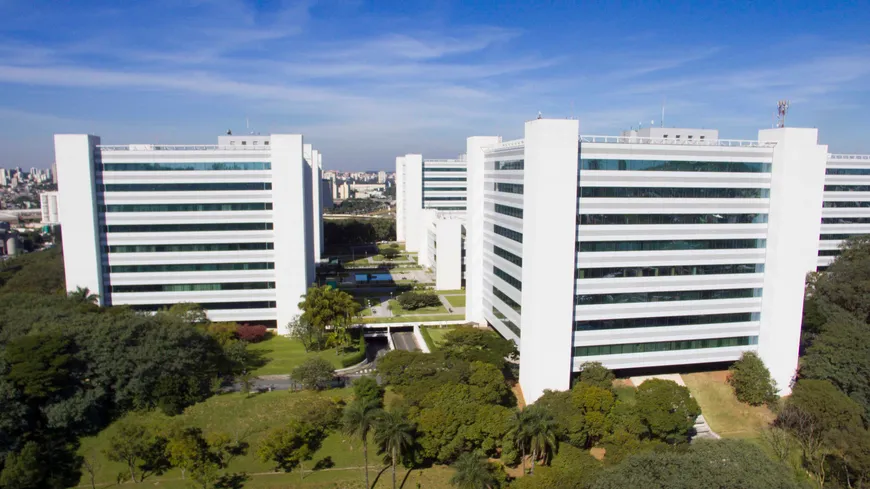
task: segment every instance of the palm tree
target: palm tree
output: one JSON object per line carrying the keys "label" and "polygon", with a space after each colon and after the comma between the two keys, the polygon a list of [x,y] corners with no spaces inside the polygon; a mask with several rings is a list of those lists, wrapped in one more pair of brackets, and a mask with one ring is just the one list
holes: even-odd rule
{"label": "palm tree", "polygon": [[82,287],[78,286],[75,291],[71,291],[68,293],[68,297],[73,300],[77,302],[86,303],[90,303],[92,304],[97,302],[99,298],[98,294],[94,294],[86,287]]}
{"label": "palm tree", "polygon": [[392,475],[393,489],[396,489],[396,465],[399,459],[408,448],[413,444],[414,440],[413,432],[414,428],[401,414],[396,412],[384,411],[379,418],[376,423],[375,439],[380,448],[381,452],[386,454],[386,458],[390,460],[392,467]]}
{"label": "palm tree", "polygon": [[527,433],[532,454],[531,461],[531,474],[534,474],[535,463],[537,459],[542,457],[545,464],[550,453],[555,451],[557,447],[556,430],[556,422],[551,413],[542,408],[535,408],[534,405],[527,409],[529,418],[528,423]]}
{"label": "palm tree", "polygon": [[345,433],[352,436],[359,436],[362,441],[364,452],[364,458],[366,489],[369,489],[368,459],[367,452],[367,440],[369,432],[375,425],[382,412],[374,403],[367,403],[356,401],[345,407],[343,423]]}
{"label": "palm tree", "polygon": [[522,473],[525,475],[525,465],[526,449],[529,443],[530,438],[529,433],[530,422],[534,411],[524,410],[515,410],[512,414],[510,435],[515,445],[521,452]]}
{"label": "palm tree", "polygon": [[496,482],[486,458],[475,453],[465,452],[460,455],[454,463],[453,466],[456,472],[450,480],[450,483],[460,489],[488,489],[495,486]]}

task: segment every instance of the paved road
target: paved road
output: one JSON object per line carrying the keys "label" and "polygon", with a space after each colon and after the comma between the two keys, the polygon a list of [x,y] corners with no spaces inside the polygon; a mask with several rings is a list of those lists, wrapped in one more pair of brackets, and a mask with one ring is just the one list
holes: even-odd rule
{"label": "paved road", "polygon": [[419,349],[417,345],[412,332],[398,332],[392,334],[394,345],[397,350],[414,351],[418,351]]}

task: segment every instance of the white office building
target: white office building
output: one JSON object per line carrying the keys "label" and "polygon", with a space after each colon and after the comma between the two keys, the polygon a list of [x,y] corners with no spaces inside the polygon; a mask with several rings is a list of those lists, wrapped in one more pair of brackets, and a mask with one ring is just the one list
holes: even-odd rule
{"label": "white office building", "polygon": [[435,289],[440,290],[455,290],[464,287],[464,233],[465,211],[443,211],[435,209],[425,209],[422,213],[423,222],[421,239],[424,244],[424,249],[417,255],[420,264],[431,269],[435,277]]}
{"label": "white office building", "polygon": [[818,258],[818,270],[823,271],[839,253],[839,247],[843,240],[856,235],[870,235],[870,155],[828,154],[824,184],[824,199]]}
{"label": "white office building", "polygon": [[407,251],[418,252],[424,248],[425,224],[421,218],[423,209],[432,209],[444,211],[465,211],[467,188],[466,163],[464,155],[457,159],[424,159],[420,154],[409,154],[396,159],[397,235],[398,241],[405,242]]}
{"label": "white office building", "polygon": [[50,192],[46,192],[40,193],[40,207],[42,215],[41,223],[48,225],[59,224],[58,196],[58,192],[54,191]]}
{"label": "white office building", "polygon": [[318,249],[319,199],[312,187],[319,189],[320,156],[304,144],[302,135],[274,134],[270,136],[220,136],[218,145],[100,145],[100,137],[87,135],[55,135],[55,148],[59,182],[60,222],[62,226],[67,290],[86,287],[100,296],[100,305],[126,305],[150,312],[181,302],[202,304],[212,320],[250,322],[277,326],[279,334],[298,312],[298,302],[314,279],[314,260]]}
{"label": "white office building", "polygon": [[[615,137],[578,136],[578,121],[541,119],[526,123],[524,139],[504,142],[492,137],[472,137],[467,142],[468,201],[466,231],[467,320],[488,324],[518,344],[521,353],[520,380],[527,403],[535,401],[547,389],[565,390],[584,361],[598,361],[615,370],[734,361],[746,350],[757,351],[768,366],[781,392],[787,393],[797,364],[805,275],[819,264],[819,234],[827,229],[822,213],[827,147],[818,144],[816,129],[782,128],[760,131],[757,141],[724,140],[713,130],[670,129]],[[824,192],[826,202],[834,192]]]}

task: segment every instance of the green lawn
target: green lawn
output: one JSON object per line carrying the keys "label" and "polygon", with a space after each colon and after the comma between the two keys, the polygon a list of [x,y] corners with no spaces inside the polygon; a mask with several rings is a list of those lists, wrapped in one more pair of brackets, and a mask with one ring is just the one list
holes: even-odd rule
{"label": "green lawn", "polygon": [[304,359],[311,356],[318,356],[328,360],[337,368],[342,368],[341,361],[346,355],[336,355],[336,349],[331,349],[318,352],[306,352],[301,342],[287,337],[277,335],[259,343],[252,344],[248,347],[250,351],[261,352],[267,361],[265,365],[253,371],[253,375],[264,375],[289,374],[292,369],[301,364]]}
{"label": "green lawn", "polygon": [[465,314],[443,314],[441,315],[421,315],[417,316],[385,317],[364,317],[362,323],[394,323],[415,322],[413,323],[424,322],[453,321],[465,320]]}
{"label": "green lawn", "polygon": [[[247,488],[313,488],[358,487],[363,479],[363,456],[361,442],[338,431],[329,435],[311,460],[305,463],[304,479],[300,480],[300,474],[297,470],[287,474],[273,472],[272,464],[259,461],[255,455],[260,442],[270,429],[288,422],[295,417],[295,412],[314,396],[338,397],[348,399],[353,392],[349,389],[338,389],[320,393],[279,391],[249,396],[237,393],[217,396],[187,409],[183,414],[170,418],[158,412],[132,413],[126,416],[143,420],[160,429],[175,425],[200,427],[207,434],[214,432],[224,432],[249,444],[248,453],[231,461],[227,472],[246,472],[250,478],[243,486]],[[116,430],[115,423],[95,436],[82,439],[80,454],[97,459],[96,481],[98,485],[114,486],[119,473],[125,473],[124,464],[108,461],[104,454],[110,438]],[[397,472],[398,480],[408,476],[405,488],[414,488],[419,481],[421,487],[446,488],[453,471],[443,466],[429,469],[409,471],[401,467]],[[174,469],[159,476],[148,476],[141,485],[183,489],[190,487],[190,481],[181,480],[180,470]],[[390,470],[380,473],[384,466],[370,446],[370,476],[373,481],[378,477],[376,488],[391,487]],[[326,470],[313,471],[314,464],[328,458],[335,466]],[[84,471],[80,486],[91,487],[87,472]]]}
{"label": "green lawn", "polygon": [[449,311],[442,305],[427,307],[411,310],[405,310],[397,300],[394,299],[389,301],[390,308],[394,315],[408,316],[415,315],[428,315],[444,313],[445,314]]}
{"label": "green lawn", "polygon": [[693,396],[701,407],[702,413],[713,431],[726,438],[755,438],[773,421],[774,415],[769,409],[763,406],[757,407],[750,406],[739,402],[734,395],[732,387],[726,383],[727,372],[703,372],[687,374],[682,374],[682,378]]}
{"label": "green lawn", "polygon": [[452,307],[466,307],[466,295],[459,295],[449,296],[449,295],[444,297]]}
{"label": "green lawn", "polygon": [[466,293],[465,289],[456,289],[454,290],[436,290],[435,292],[440,295],[463,295]]}
{"label": "green lawn", "polygon": [[453,327],[428,327],[425,328],[428,332],[433,343],[436,348],[444,343],[444,337],[448,332],[453,330]]}

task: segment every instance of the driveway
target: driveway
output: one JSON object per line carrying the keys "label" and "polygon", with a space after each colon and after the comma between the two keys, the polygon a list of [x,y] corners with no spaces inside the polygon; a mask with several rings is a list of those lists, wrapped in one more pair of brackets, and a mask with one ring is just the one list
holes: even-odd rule
{"label": "driveway", "polygon": [[394,345],[397,350],[412,351],[420,351],[417,345],[412,332],[398,332],[392,334]]}

